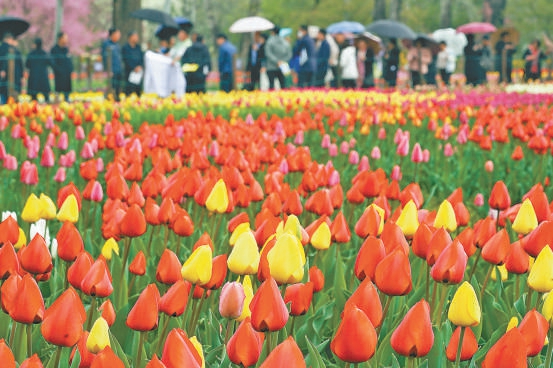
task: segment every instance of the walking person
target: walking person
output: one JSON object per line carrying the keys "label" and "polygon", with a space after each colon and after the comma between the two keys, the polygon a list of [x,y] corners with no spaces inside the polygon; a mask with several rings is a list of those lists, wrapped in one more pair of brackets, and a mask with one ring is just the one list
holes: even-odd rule
{"label": "walking person", "polygon": [[254,42],[250,46],[248,52],[248,60],[247,64],[246,69],[250,76],[250,81],[246,88],[247,90],[252,91],[256,89],[256,85],[259,88],[261,72],[262,67],[265,62],[265,35],[261,34],[260,32],[256,32],[254,36]]}
{"label": "walking person", "polygon": [[[356,88],[357,82],[359,75],[357,63],[357,51],[353,44],[352,40],[346,40],[346,46],[342,50],[340,56],[340,63],[342,88],[343,87],[347,89],[352,89]],[[342,33],[340,36],[344,37]],[[339,42],[342,44],[344,42]]]}
{"label": "walking person", "polygon": [[428,67],[432,60],[432,55],[429,49],[423,46],[423,42],[421,39],[417,39],[414,46],[410,48],[408,52],[407,59],[411,76],[412,87],[414,88],[425,83],[425,76],[428,72]]}
{"label": "walking person", "polygon": [[316,54],[314,41],[309,37],[307,25],[302,25],[298,31],[298,38],[295,45],[293,54],[299,58],[298,86],[301,88],[313,86],[314,74],[316,70]]}
{"label": "walking person", "polygon": [[49,54],[43,50],[41,37],[34,40],[34,48],[28,55],[25,65],[29,72],[27,91],[27,93],[31,96],[32,100],[37,100],[37,95],[42,94],[47,102],[49,100],[50,86],[48,77],[49,71],[49,67],[51,64],[51,60]]}
{"label": "walking person", "polygon": [[220,75],[220,89],[228,93],[233,89],[233,58],[236,52],[236,48],[233,44],[229,42],[226,35],[221,33],[222,34],[217,35],[216,42],[219,47],[218,66],[219,71]]}
{"label": "walking person", "polygon": [[330,86],[334,88],[338,86],[338,76],[339,70],[338,63],[339,65],[340,48],[333,36],[327,33],[326,40],[329,45],[330,50],[329,63],[328,61],[329,66],[329,70],[325,79],[330,80]]}
{"label": "walking person", "polygon": [[111,85],[114,95],[115,101],[119,101],[119,96],[121,92],[121,87],[123,75],[123,62],[121,52],[121,48],[118,42],[120,41],[121,33],[117,28],[110,28],[108,31],[108,38],[102,43],[102,57],[104,66],[104,70],[108,70],[108,61],[111,60],[111,64],[109,65],[111,74],[110,76],[111,80]]}
{"label": "walking person", "polygon": [[72,85],[71,74],[73,71],[73,63],[69,54],[68,43],[68,37],[66,33],[60,32],[57,36],[57,42],[50,52],[52,67],[54,74],[54,89],[56,93],[64,95],[66,101],[67,99],[68,101],[69,95],[72,91]]}
{"label": "walking person", "polygon": [[441,77],[442,81],[445,86],[449,85],[450,73],[448,69],[450,62],[450,54],[445,41],[441,41],[439,45],[439,51],[437,55],[436,66]]}
{"label": "walking person", "polygon": [[490,40],[488,35],[484,35],[482,41],[481,45],[480,66],[480,73],[479,84],[483,84],[487,82],[487,73],[493,70],[494,66],[494,62],[492,54],[490,47]]}
{"label": "walking person", "polygon": [[373,74],[374,58],[374,52],[368,43],[366,39],[361,38],[357,40],[357,63],[359,75],[357,82],[357,88],[370,88],[374,87],[374,78]]}
{"label": "walking person", "polygon": [[397,76],[399,65],[400,54],[396,39],[390,39],[387,44],[386,49],[384,56],[384,71],[383,73],[384,79],[388,87],[395,87],[397,83]]}
{"label": "walking person", "polygon": [[316,54],[317,64],[315,76],[315,81],[314,85],[317,87],[325,87],[325,78],[327,74],[329,66],[330,52],[330,46],[326,38],[327,34],[326,30],[324,28],[320,28],[317,37],[316,50]]}
{"label": "walking person", "polygon": [[512,68],[513,56],[516,52],[516,48],[509,39],[509,32],[505,31],[500,34],[500,39],[495,45],[496,65],[496,71],[498,71],[500,75],[499,81],[501,82],[512,83],[512,78],[511,76],[512,72]]}
{"label": "walking person", "polygon": [[540,81],[541,77],[541,61],[547,57],[540,49],[541,44],[539,40],[535,39],[531,43],[525,51],[523,55],[523,59],[525,60],[525,69],[524,78],[525,82],[534,81]]}
{"label": "walking person", "polygon": [[[10,92],[18,94],[21,92],[22,79],[23,75],[23,64],[21,54],[17,47],[17,42],[12,34],[8,32],[6,32],[3,37],[3,41],[0,45],[0,103],[6,103]],[[10,60],[13,60],[13,70],[10,65]]]}
{"label": "walking person", "polygon": [[186,92],[205,93],[206,91],[206,79],[208,74],[211,69],[211,59],[209,51],[207,47],[203,42],[203,36],[199,34],[196,34],[194,43],[185,52],[181,60],[183,67],[189,64],[196,69],[185,72],[187,83]]}
{"label": "walking person", "polygon": [[[140,76],[143,72],[144,62],[143,57],[143,53],[139,44],[139,34],[135,31],[130,31],[127,42],[122,48],[122,57],[125,69],[125,94],[128,95],[135,94],[139,96],[141,92],[141,82],[142,78]],[[133,77],[137,78],[130,81],[131,72],[134,72]]]}
{"label": "walking person", "polygon": [[281,89],[287,88],[286,87],[284,72],[290,72],[290,69],[288,65],[288,61],[292,56],[291,48],[289,44],[284,38],[279,35],[280,31],[280,27],[276,26],[271,30],[270,35],[265,44],[265,66],[269,82],[269,89],[275,89],[275,80],[278,80]]}
{"label": "walking person", "polygon": [[481,77],[481,67],[480,63],[482,55],[482,46],[475,44],[474,34],[467,34],[467,44],[464,49],[465,65],[465,69],[466,85],[475,85],[479,84]]}

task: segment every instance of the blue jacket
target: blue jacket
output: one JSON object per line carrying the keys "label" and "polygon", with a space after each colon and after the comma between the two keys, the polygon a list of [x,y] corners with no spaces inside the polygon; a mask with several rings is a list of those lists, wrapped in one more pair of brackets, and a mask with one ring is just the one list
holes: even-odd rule
{"label": "blue jacket", "polygon": [[107,71],[108,49],[112,50],[111,51],[111,70],[113,74],[123,74],[123,64],[120,45],[111,41],[112,40],[108,39],[103,42],[102,47],[102,57],[105,71],[106,69]]}
{"label": "blue jacket", "polygon": [[320,45],[318,49],[316,54],[317,60],[317,73],[320,74],[326,74],[328,68],[328,64],[330,56],[330,48],[329,43],[325,40],[323,40]]}
{"label": "blue jacket", "polygon": [[304,50],[307,57],[307,61],[302,64],[300,63],[300,72],[316,72],[316,55],[315,44],[313,40],[307,35],[297,41],[294,48],[294,56],[300,57],[300,62],[301,61],[302,50]]}
{"label": "blue jacket", "polygon": [[218,64],[218,68],[220,73],[233,73],[233,56],[236,52],[236,47],[229,42],[230,41],[225,41],[219,48]]}

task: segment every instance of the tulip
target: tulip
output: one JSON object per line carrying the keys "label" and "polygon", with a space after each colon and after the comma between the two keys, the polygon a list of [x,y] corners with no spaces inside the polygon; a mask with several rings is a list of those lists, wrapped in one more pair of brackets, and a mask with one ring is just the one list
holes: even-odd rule
{"label": "tulip", "polygon": [[79,206],[78,202],[76,198],[73,194],[70,194],[63,202],[59,210],[57,215],[57,219],[62,222],[66,222],[66,221],[74,223],[78,221],[79,217]]}
{"label": "tulip", "polygon": [[30,357],[24,360],[19,367],[20,368],[42,368],[44,367],[40,359],[37,354],[35,354]]}
{"label": "tulip", "polygon": [[373,281],[375,278],[375,271],[377,266],[386,255],[386,251],[382,240],[378,239],[373,236],[369,236],[363,243],[357,255],[354,267],[354,272],[357,278],[362,282],[366,277]]}
{"label": "tulip", "polygon": [[5,280],[11,275],[19,274],[20,270],[20,265],[15,249],[8,240],[0,249],[0,280]]}
{"label": "tulip", "polygon": [[105,261],[101,259],[97,259],[93,264],[82,280],[80,287],[81,291],[87,295],[103,298],[109,296],[113,291],[113,287],[110,273]]}
{"label": "tulip", "polygon": [[430,317],[430,308],[428,304],[425,300],[421,300],[412,307],[407,313],[401,322],[392,334],[390,341],[392,348],[399,354],[408,357],[421,357],[427,355],[430,351],[434,342],[434,334],[432,328],[432,323]]}
{"label": "tulip", "polygon": [[375,160],[376,160],[380,159],[381,155],[381,152],[379,148],[380,147],[374,146],[371,152],[371,158]]}
{"label": "tulip", "polygon": [[201,344],[198,340],[196,336],[192,336],[189,340],[197,352],[200,357],[201,363],[201,368],[205,368],[205,360],[203,352],[203,348]]}
{"label": "tulip", "polygon": [[181,270],[182,266],[176,254],[172,251],[168,249],[165,249],[161,257],[156,270],[156,280],[161,283],[171,285],[181,280],[182,280]]}
{"label": "tulip", "polygon": [[99,309],[100,312],[101,310],[101,317],[107,322],[108,326],[112,326],[115,321],[116,317],[116,315],[112,302],[108,299],[102,303]]}
{"label": "tulip", "polygon": [[351,308],[356,307],[363,311],[367,316],[374,327],[379,327],[381,324],[383,316],[383,312],[380,298],[376,289],[370,279],[366,278],[361,283],[346,302],[344,306],[344,312]]}
{"label": "tulip", "polygon": [[12,352],[9,347],[6,343],[4,339],[2,339],[4,338],[0,339],[0,360],[5,368],[16,368],[16,365],[15,358]]}
{"label": "tulip", "polygon": [[251,276],[245,275],[242,284],[244,291],[245,295],[244,306],[243,306],[241,315],[236,320],[240,322],[251,316],[250,304],[254,296],[254,294],[252,284],[250,277]]}
{"label": "tulip", "polygon": [[65,347],[70,347],[75,345],[81,337],[83,332],[83,325],[86,319],[86,315],[84,307],[80,298],[73,288],[69,288],[60,295],[45,312],[43,322],[41,326],[41,331],[45,340],[54,345]]}
{"label": "tulip", "polygon": [[289,316],[287,308],[282,298],[276,282],[273,278],[269,278],[263,282],[255,294],[249,305],[251,312],[251,319],[253,327],[258,331],[262,332],[269,331],[277,331],[283,328],[287,323]]}
{"label": "tulip", "polygon": [[[375,270],[375,282],[380,291],[390,296],[395,295],[395,296],[408,294],[412,289],[411,268],[409,260],[406,254],[401,249],[396,249],[379,262]],[[393,274],[393,279],[389,276]]]}
{"label": "tulip", "polygon": [[484,198],[482,194],[480,193],[476,194],[476,195],[474,199],[474,205],[478,207],[479,207],[483,206],[484,202]]}
{"label": "tulip", "polygon": [[450,143],[446,143],[444,147],[444,151],[443,152],[445,157],[450,157],[454,154],[454,150]]}
{"label": "tulip", "polygon": [[418,215],[417,208],[413,200],[410,200],[403,208],[399,217],[396,222],[396,223],[401,229],[403,233],[406,237],[410,237],[414,235],[417,230],[419,226]]}
{"label": "tulip", "polygon": [[305,368],[306,364],[302,352],[293,338],[290,335],[288,338],[271,351],[264,362],[260,366],[260,368],[264,368],[281,367],[285,366],[291,368]]}
{"label": "tulip", "polygon": [[530,270],[527,281],[528,286],[534,290],[543,293],[553,291],[553,252],[549,246],[545,246],[539,254]]}
{"label": "tulip", "polygon": [[159,292],[155,284],[149,284],[141,293],[132,309],[130,311],[126,320],[126,325],[133,330],[142,332],[156,329],[158,325],[159,303],[160,297]]}
{"label": "tulip", "polygon": [[447,284],[457,284],[461,282],[464,276],[464,271],[465,273],[468,258],[461,243],[457,240],[455,240],[443,250],[432,267],[430,273],[433,279],[437,282],[441,282]]}
{"label": "tulip", "polygon": [[187,305],[190,292],[192,285],[188,282],[181,279],[173,284],[165,294],[161,298],[159,304],[159,311],[173,317],[177,317],[183,314],[185,310]]}
{"label": "tulip", "polygon": [[526,368],[527,366],[526,344],[523,336],[518,328],[513,328],[500,338],[489,350],[482,364],[482,368],[500,368],[504,367],[515,368]]}
{"label": "tulip", "polygon": [[498,265],[502,265],[505,261],[508,254],[511,248],[509,236],[506,230],[502,229],[490,238],[485,244],[482,249],[482,253],[481,254],[483,259],[492,264]]}
{"label": "tulip", "polygon": [[446,358],[452,362],[456,361],[456,357],[461,333],[461,329],[465,328],[465,332],[461,349],[460,356],[460,361],[470,360],[474,355],[478,349],[478,343],[472,329],[458,326],[455,330],[447,346],[446,351]]}
{"label": "tulip", "polygon": [[99,352],[92,362],[90,368],[125,368],[124,364],[121,360],[113,351],[110,346],[106,346],[103,350]]}
{"label": "tulip", "polygon": [[489,173],[493,172],[494,168],[494,164],[493,161],[489,160],[487,161],[486,161],[484,166],[485,170]]}
{"label": "tulip", "polygon": [[121,220],[120,227],[120,235],[132,238],[142,236],[146,231],[146,220],[144,214],[141,209],[137,204],[132,204],[129,208]]}
{"label": "tulip", "polygon": [[445,199],[440,205],[438,209],[434,223],[434,228],[439,228],[443,227],[449,232],[454,232],[457,228],[457,223],[455,213],[453,208],[450,202]]}
{"label": "tulip", "polygon": [[154,353],[150,361],[146,364],[145,368],[167,368],[165,364],[158,358],[157,354]]}
{"label": "tulip", "polygon": [[207,245],[202,245],[193,252],[183,265],[181,269],[181,274],[184,279],[194,284],[203,285],[209,282],[212,274],[212,249]]}
{"label": "tulip", "polygon": [[144,275],[146,272],[146,259],[144,253],[141,251],[139,251],[129,266],[129,272],[135,275],[140,276]]}
{"label": "tulip", "polygon": [[228,269],[234,273],[239,275],[252,274],[257,274],[260,258],[259,249],[253,233],[250,231],[245,231],[237,239],[228,258],[227,263]]}
{"label": "tulip", "polygon": [[[42,295],[37,283],[29,274],[25,274],[20,280],[16,281],[15,292],[13,301],[7,307],[3,297],[2,304],[8,311],[11,318],[15,321],[24,324],[28,324],[39,323],[43,321],[45,310]],[[2,288],[2,294],[4,294],[4,286],[9,282],[6,282]],[[11,276],[8,281],[13,278],[18,276]]]}
{"label": "tulip", "polygon": [[362,215],[359,219],[355,226],[355,231],[358,236],[365,239],[368,235],[376,236],[381,234],[384,228],[385,210],[375,204],[371,204],[370,206],[366,208]]}
{"label": "tulip", "polygon": [[237,318],[242,314],[242,310],[244,306],[244,301],[246,296],[243,287],[240,283],[236,282],[231,282],[226,284],[222,287],[219,303],[219,312],[223,318],[233,319]]}
{"label": "tulip", "polygon": [[318,227],[314,231],[310,238],[310,242],[313,247],[318,250],[325,250],[329,248],[331,243],[331,233],[330,228],[327,222],[322,221]]}
{"label": "tulip", "polygon": [[207,198],[205,204],[207,209],[212,212],[222,213],[226,212],[229,205],[229,199],[227,189],[225,182],[220,178],[212,189]]}
{"label": "tulip", "polygon": [[40,215],[42,219],[49,220],[56,218],[56,207],[52,199],[43,193],[41,193],[39,197],[39,199],[41,207]]}
{"label": "tulip", "polygon": [[253,328],[249,316],[239,325],[234,334],[229,340],[226,346],[226,351],[230,361],[237,365],[241,365],[245,367],[249,367],[256,364],[261,354],[264,337],[263,333],[255,331]]}
{"label": "tulip", "polygon": [[273,247],[268,251],[267,256],[271,275],[279,284],[296,283],[301,281],[304,275],[305,255],[303,247],[298,238],[288,233],[285,233],[278,237]]}
{"label": "tulip", "polygon": [[419,163],[423,161],[423,159],[422,150],[420,145],[417,141],[414,146],[412,151],[411,160],[411,161],[415,163]]}
{"label": "tulip", "polygon": [[475,292],[471,284],[465,281],[457,290],[452,299],[448,313],[448,318],[454,325],[464,327],[476,326],[480,323],[481,317],[481,312],[478,300]]}
{"label": "tulip", "polygon": [[78,230],[73,223],[69,222],[64,222],[60,230],[56,236],[57,241],[58,245],[58,256],[62,259],[67,262],[73,262],[84,249],[84,244],[81,236]]}
{"label": "tulip", "polygon": [[313,283],[309,282],[303,284],[299,283],[288,286],[285,291],[284,300],[285,303],[291,303],[291,308],[290,315],[294,316],[298,316],[303,315],[307,312],[311,304],[312,299],[313,295]]}
{"label": "tulip", "polygon": [[527,356],[532,357],[538,355],[541,351],[546,340],[549,327],[549,323],[545,317],[534,309],[527,313],[520,323],[518,327],[526,342]]}
{"label": "tulip", "polygon": [[5,244],[8,242],[12,244],[12,245],[17,243],[19,238],[19,227],[16,220],[11,216],[7,216],[0,224],[0,244]]}
{"label": "tulip", "polygon": [[312,282],[313,286],[313,292],[317,292],[321,291],[324,287],[324,285],[325,281],[323,272],[316,266],[312,266],[309,270],[308,272],[309,276],[309,281]]}
{"label": "tulip", "polygon": [[507,187],[503,181],[499,181],[494,184],[488,200],[489,207],[495,209],[500,210],[504,210],[508,209],[511,205],[511,199]]}
{"label": "tulip", "polygon": [[538,223],[535,211],[531,201],[529,199],[525,199],[522,204],[512,225],[513,230],[520,234],[527,234],[533,230],[538,226]]}
{"label": "tulip", "polygon": [[76,258],[74,263],[68,268],[67,274],[67,278],[70,284],[75,288],[81,290],[82,281],[90,269],[94,261],[88,252],[84,251]]}
{"label": "tulip", "polygon": [[27,199],[21,214],[21,219],[26,222],[32,223],[38,221],[41,217],[42,207],[42,203],[39,199],[35,194],[31,194]]}
{"label": "tulip", "polygon": [[201,368],[202,360],[196,349],[189,339],[186,335],[185,332],[179,329],[172,329],[169,333],[165,341],[161,360],[167,368],[189,367],[192,368]]}
{"label": "tulip", "polygon": [[99,317],[93,325],[89,335],[86,341],[86,347],[89,352],[96,354],[103,350],[106,347],[111,347],[109,335],[109,328],[108,324],[104,318]]}

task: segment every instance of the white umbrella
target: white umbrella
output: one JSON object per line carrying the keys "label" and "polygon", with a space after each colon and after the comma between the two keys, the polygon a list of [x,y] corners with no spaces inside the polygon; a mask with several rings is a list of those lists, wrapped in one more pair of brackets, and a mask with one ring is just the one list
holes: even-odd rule
{"label": "white umbrella", "polygon": [[439,29],[433,32],[432,37],[438,42],[442,41],[446,42],[448,48],[457,56],[461,56],[464,52],[464,47],[468,44],[465,34],[461,33],[457,33],[456,29],[450,28],[444,29]]}
{"label": "white umbrella", "polygon": [[246,33],[269,30],[274,28],[274,24],[268,20],[262,17],[257,16],[248,17],[242,18],[234,22],[229,29],[231,33]]}

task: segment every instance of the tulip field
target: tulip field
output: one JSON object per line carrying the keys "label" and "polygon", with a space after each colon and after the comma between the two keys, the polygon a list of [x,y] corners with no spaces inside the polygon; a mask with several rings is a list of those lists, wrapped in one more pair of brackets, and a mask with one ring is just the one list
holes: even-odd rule
{"label": "tulip field", "polygon": [[268,92],[188,95],[181,100],[131,97],[116,103],[91,95],[75,95],[73,101],[52,105],[12,101],[0,107],[0,212],[0,367],[4,368],[285,367],[429,367],[482,367],[486,368],[553,367],[553,208],[551,183],[553,144],[553,94],[478,90],[452,92],[289,90]]}

